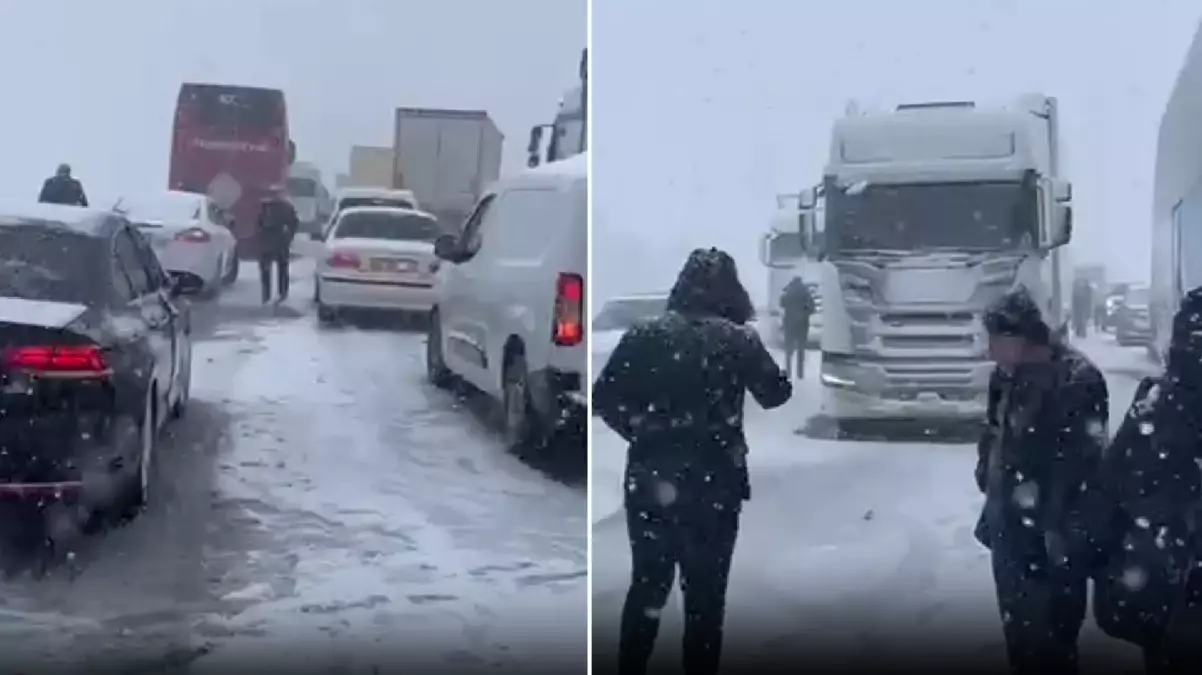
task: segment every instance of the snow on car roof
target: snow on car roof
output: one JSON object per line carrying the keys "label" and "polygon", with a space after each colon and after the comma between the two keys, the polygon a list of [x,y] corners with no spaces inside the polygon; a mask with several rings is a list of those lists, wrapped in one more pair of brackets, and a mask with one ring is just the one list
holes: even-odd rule
{"label": "snow on car roof", "polygon": [[369,213],[394,213],[415,215],[425,217],[434,220],[438,219],[429,213],[420,209],[396,206],[372,205],[347,207],[339,212],[338,217],[340,218],[344,217],[348,214]]}
{"label": "snow on car roof", "polygon": [[56,204],[2,201],[0,205],[0,226],[21,224],[31,221],[43,221],[53,223],[60,223],[75,229],[92,230],[110,212],[100,209]]}
{"label": "snow on car roof", "polygon": [[152,195],[122,198],[116,208],[130,219],[148,222],[152,221],[167,222],[189,222],[200,217],[204,199],[204,195],[189,192],[175,191],[167,191]]}

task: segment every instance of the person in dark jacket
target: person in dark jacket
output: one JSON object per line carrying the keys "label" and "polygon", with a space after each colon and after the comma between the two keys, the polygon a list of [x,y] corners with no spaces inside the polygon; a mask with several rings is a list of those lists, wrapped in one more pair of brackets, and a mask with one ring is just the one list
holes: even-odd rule
{"label": "person in dark jacket", "polygon": [[262,302],[267,303],[271,298],[271,274],[273,265],[276,270],[278,298],[276,302],[282,302],[287,299],[289,288],[289,274],[290,248],[299,226],[299,219],[293,205],[285,198],[282,188],[273,188],[268,198],[264,200],[257,222],[257,243],[262,294]]}
{"label": "person in dark jacket", "polygon": [[624,334],[595,383],[592,394],[593,411],[628,442],[625,507],[632,554],[632,580],[622,613],[619,661],[622,675],[645,674],[658,630],[660,610],[665,606],[679,566],[685,607],[684,662],[686,675],[712,675],[717,672],[722,642],[726,590],[743,501],[751,498],[742,418],[746,390],[766,409],[781,406],[792,396],[791,384],[748,323],[753,316],[753,307],[730,255],[715,249],[696,249],[688,258],[668,298],[666,315],[636,325]]}
{"label": "person in dark jacket", "polygon": [[1085,337],[1087,333],[1087,327],[1094,315],[1094,309],[1093,290],[1088,280],[1084,279],[1076,279],[1073,284],[1071,313],[1074,335],[1078,337]]}
{"label": "person in dark jacket", "polygon": [[88,207],[88,201],[81,183],[71,175],[71,167],[65,163],[59,165],[54,176],[45,180],[37,200],[41,203],[47,203]]}
{"label": "person in dark jacket", "polygon": [[794,372],[794,357],[796,357],[796,378],[804,379],[805,363],[805,352],[807,344],[811,317],[815,310],[816,304],[812,291],[801,279],[794,277],[784,288],[779,302],[783,315],[782,325],[785,345],[785,371]]}
{"label": "person in dark jacket", "polygon": [[986,429],[980,441],[976,481],[986,500],[976,528],[977,539],[991,551],[992,567],[1011,670],[1016,673],[1075,673],[1077,668],[1077,639],[1085,617],[1088,573],[1100,554],[1098,472],[1107,439],[1108,391],[1101,373],[1086,357],[1053,337],[1036,303],[1023,288],[1003,297],[984,314],[991,358],[997,363],[989,383]]}
{"label": "person in dark jacket", "polygon": [[1202,475],[1197,467],[1202,455],[1202,339],[1202,287],[1188,293],[1175,316],[1164,375],[1142,380],[1129,410],[1108,451],[1104,465],[1107,491],[1114,507],[1113,530],[1108,541],[1105,569],[1095,577],[1094,618],[1106,634],[1142,647],[1147,673],[1202,673],[1202,652],[1198,644],[1202,631],[1202,574],[1195,569],[1200,559],[1196,523],[1202,498]]}

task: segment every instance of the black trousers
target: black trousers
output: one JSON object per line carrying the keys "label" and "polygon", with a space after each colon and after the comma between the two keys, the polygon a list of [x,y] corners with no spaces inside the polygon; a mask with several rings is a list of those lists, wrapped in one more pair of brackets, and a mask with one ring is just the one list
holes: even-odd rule
{"label": "black trousers", "polygon": [[808,340],[809,327],[808,322],[805,324],[786,328],[784,332],[785,370],[789,373],[795,372],[796,379],[803,379],[805,372],[805,359]]}
{"label": "black trousers", "polygon": [[282,300],[287,298],[289,287],[289,265],[290,257],[288,253],[262,253],[259,257],[259,263],[262,300],[266,302],[271,299],[271,274],[273,265],[276,270],[276,279],[278,296]]}
{"label": "black trousers", "polygon": [[718,510],[699,508],[679,512],[642,510],[628,506],[626,513],[632,556],[632,576],[622,613],[619,652],[620,675],[644,675],[653,650],[660,622],[660,614],[668,599],[679,565],[685,616],[683,651],[685,675],[713,675],[718,672],[722,645],[726,594],[731,563],[739,526],[739,513],[735,510]]}
{"label": "black trousers", "polygon": [[998,602],[1011,672],[1017,675],[1052,673],[1071,675],[1078,672],[1078,637],[1086,615],[1087,597],[1087,576],[1070,569],[1059,568],[1049,569],[1042,563],[1034,570],[1030,559],[1013,556],[994,550],[991,556]]}

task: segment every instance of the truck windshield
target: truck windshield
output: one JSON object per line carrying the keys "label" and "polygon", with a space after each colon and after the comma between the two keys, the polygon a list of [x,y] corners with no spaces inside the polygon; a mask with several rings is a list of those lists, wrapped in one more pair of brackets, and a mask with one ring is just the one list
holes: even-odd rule
{"label": "truck windshield", "polygon": [[580,154],[585,150],[585,140],[582,135],[584,124],[583,119],[560,118],[555,125],[556,138],[551,160],[556,161]]}
{"label": "truck windshield", "polygon": [[869,250],[891,250],[916,251],[940,249],[987,250],[1028,248],[1033,245],[1037,219],[1036,206],[1018,182],[991,182],[987,183],[964,183],[868,185],[861,189],[828,190],[826,212],[828,231],[833,231],[832,242],[840,251]]}

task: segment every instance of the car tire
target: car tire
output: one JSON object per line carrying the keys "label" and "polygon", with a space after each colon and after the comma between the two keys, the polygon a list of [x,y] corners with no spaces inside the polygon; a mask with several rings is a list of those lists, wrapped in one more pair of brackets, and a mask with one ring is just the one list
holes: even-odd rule
{"label": "car tire", "polygon": [[338,317],[337,312],[334,308],[319,302],[316,309],[317,317],[320,324],[327,325],[336,323]]}
{"label": "car tire", "polygon": [[528,370],[524,355],[518,352],[507,359],[502,378],[501,425],[504,441],[511,450],[529,450],[538,449],[545,444],[546,436],[531,401]]}
{"label": "car tire", "polygon": [[426,346],[426,376],[428,381],[436,387],[445,389],[450,387],[453,378],[451,371],[447,368],[442,350],[441,325],[437,311],[429,313]]}
{"label": "car tire", "polygon": [[149,503],[154,467],[154,456],[158,438],[157,419],[157,411],[154,403],[155,395],[148,395],[144,410],[138,424],[138,457],[134,475],[129,479],[127,491],[122,500],[121,516],[123,520],[131,520],[139,515]]}
{"label": "car tire", "polygon": [[230,262],[227,262],[230,266],[223,276],[224,283],[228,285],[235,283],[239,276],[240,262],[235,254]]}

